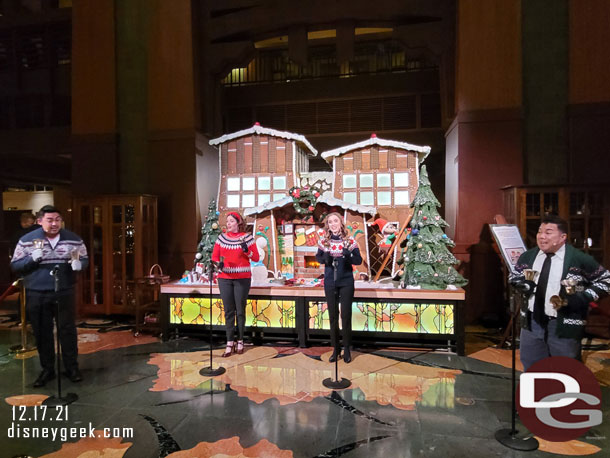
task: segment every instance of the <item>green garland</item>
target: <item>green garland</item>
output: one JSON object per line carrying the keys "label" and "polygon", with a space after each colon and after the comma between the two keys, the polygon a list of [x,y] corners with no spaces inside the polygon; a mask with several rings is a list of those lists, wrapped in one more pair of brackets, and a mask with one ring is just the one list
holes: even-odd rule
{"label": "green garland", "polygon": [[[298,215],[303,216],[312,214],[318,199],[321,195],[321,191],[314,187],[305,187],[301,188],[297,187],[291,187],[288,193],[293,200],[293,205]],[[306,209],[302,205],[302,203],[307,203]]]}

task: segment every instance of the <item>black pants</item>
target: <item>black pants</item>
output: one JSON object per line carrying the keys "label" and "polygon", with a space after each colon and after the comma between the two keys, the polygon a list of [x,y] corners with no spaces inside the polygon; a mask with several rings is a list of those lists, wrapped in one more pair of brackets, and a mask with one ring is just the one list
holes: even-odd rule
{"label": "black pants", "polygon": [[[351,344],[351,327],[352,305],[354,294],[354,284],[350,284],[337,287],[338,291],[339,301],[341,309],[342,341],[344,348],[349,348]],[[331,344],[333,348],[337,348],[339,331],[338,320],[335,319],[338,312],[338,307],[335,301],[335,289],[331,286],[325,285],[325,294],[329,312],[330,326]]]}
{"label": "black pants", "polygon": [[227,279],[219,278],[218,282],[224,309],[226,330],[227,342],[235,341],[235,320],[237,317],[237,326],[238,340],[243,340],[245,325],[245,308],[251,283],[251,278],[235,279]]}
{"label": "black pants", "polygon": [[[47,292],[31,291],[26,292],[27,312],[30,319],[35,337],[41,365],[44,370],[54,371],[55,365],[54,319],[56,319],[59,328],[61,351],[64,368],[68,371],[78,370],[78,362],[77,333],[75,323],[75,314],[74,291],[70,290],[57,293],[51,291]],[[56,317],[56,300],[59,300],[59,317]]]}

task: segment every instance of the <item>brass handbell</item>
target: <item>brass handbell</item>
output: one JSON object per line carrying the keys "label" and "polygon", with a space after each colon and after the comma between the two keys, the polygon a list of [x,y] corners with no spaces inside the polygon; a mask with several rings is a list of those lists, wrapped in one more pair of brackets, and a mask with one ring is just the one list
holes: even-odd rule
{"label": "brass handbell", "polygon": [[527,281],[534,281],[538,275],[540,273],[539,272],[532,269],[524,269],[523,272],[524,276]]}
{"label": "brass handbell", "polygon": [[566,293],[566,294],[571,295],[575,293],[577,289],[577,282],[575,279],[569,278],[565,278],[567,279],[562,280],[560,284],[564,286]]}
{"label": "brass handbell", "polygon": [[44,239],[35,239],[32,241],[34,249],[43,249],[44,245]]}
{"label": "brass handbell", "polygon": [[558,310],[564,306],[568,303],[567,299],[563,298],[558,295],[555,295],[551,296],[550,301],[553,306],[554,310]]}

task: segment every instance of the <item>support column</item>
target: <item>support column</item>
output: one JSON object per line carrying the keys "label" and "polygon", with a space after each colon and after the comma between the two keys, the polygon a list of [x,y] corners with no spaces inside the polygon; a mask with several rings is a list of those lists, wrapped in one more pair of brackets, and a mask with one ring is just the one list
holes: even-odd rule
{"label": "support column", "polygon": [[501,187],[510,184],[521,184],[523,175],[522,126],[521,0],[492,0],[481,2],[474,0],[461,0],[458,5],[456,99],[457,114],[446,135],[446,219],[452,227],[446,232],[457,242],[454,254],[464,263],[465,273],[470,282],[467,288],[466,323],[489,313],[502,314],[501,291],[489,285],[498,284],[499,260],[493,250],[487,226],[503,208]]}
{"label": "support column", "polygon": [[119,193],[119,183],[117,175],[116,108],[115,21],[114,0],[81,0],[74,3],[72,9],[72,183],[74,195],[97,193]]}

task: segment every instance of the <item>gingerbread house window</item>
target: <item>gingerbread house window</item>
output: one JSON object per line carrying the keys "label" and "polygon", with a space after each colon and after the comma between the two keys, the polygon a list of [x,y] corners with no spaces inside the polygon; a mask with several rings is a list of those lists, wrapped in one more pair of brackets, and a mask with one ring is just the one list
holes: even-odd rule
{"label": "gingerbread house window", "polygon": [[365,174],[360,174],[360,187],[363,188],[372,188],[373,186],[373,174],[369,173],[363,173]]}
{"label": "gingerbread house window", "polygon": [[363,173],[356,171],[355,173],[345,174],[342,177],[343,191],[342,199],[349,203],[370,206],[385,206],[408,205],[410,201],[410,195],[408,190],[409,182],[409,173],[403,172],[383,172],[385,173],[371,172]]}
{"label": "gingerbread house window", "polygon": [[246,177],[228,177],[227,181],[226,208],[249,208],[264,204],[271,201],[279,200],[287,196],[286,187],[287,180],[285,176],[250,176]]}

